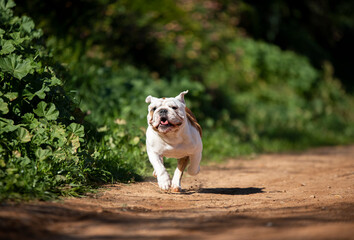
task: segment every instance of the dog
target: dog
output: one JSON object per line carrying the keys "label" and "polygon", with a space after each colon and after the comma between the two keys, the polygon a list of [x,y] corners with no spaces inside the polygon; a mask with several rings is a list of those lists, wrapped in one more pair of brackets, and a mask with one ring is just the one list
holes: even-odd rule
{"label": "dog", "polygon": [[[149,160],[155,170],[153,174],[156,178],[160,189],[167,191],[170,189],[174,192],[182,192],[181,181],[184,170],[190,161],[187,173],[191,175],[197,175],[200,170],[200,163],[202,156],[202,129],[191,110],[186,107],[184,96],[189,92],[187,90],[180,93],[178,96],[169,98],[159,98],[148,96],[145,101],[149,103],[147,119],[148,125],[146,133],[146,147]],[[174,158],[178,158],[178,164],[171,182],[170,178],[163,164],[163,157]]]}

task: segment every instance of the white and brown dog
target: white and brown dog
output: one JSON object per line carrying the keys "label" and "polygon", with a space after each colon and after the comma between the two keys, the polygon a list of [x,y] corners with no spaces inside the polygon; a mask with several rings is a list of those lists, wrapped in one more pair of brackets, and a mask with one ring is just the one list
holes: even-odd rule
{"label": "white and brown dog", "polygon": [[[202,155],[202,130],[195,117],[191,111],[185,106],[184,95],[188,93],[188,90],[181,93],[176,98],[156,98],[149,95],[146,99],[146,103],[150,103],[147,116],[148,126],[146,134],[146,142],[148,157],[154,169],[154,174],[157,178],[158,184],[162,190],[170,190],[177,192],[181,192],[181,179],[185,168],[190,160],[190,165],[187,172],[191,175],[195,175],[199,173],[200,169],[200,163]],[[171,182],[168,174],[163,164],[163,157],[174,158],[178,158],[178,164]]]}

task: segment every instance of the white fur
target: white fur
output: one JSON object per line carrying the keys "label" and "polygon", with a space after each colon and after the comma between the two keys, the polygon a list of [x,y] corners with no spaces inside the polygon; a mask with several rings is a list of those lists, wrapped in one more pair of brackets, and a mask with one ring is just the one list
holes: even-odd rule
{"label": "white fur", "polygon": [[[189,156],[190,161],[190,165],[187,172],[191,175],[195,175],[199,173],[200,167],[200,163],[202,156],[202,142],[201,137],[198,131],[189,121],[186,117],[184,95],[189,91],[184,91],[174,98],[157,98],[150,96],[146,97],[146,102],[150,103],[148,117],[147,117],[149,125],[146,134],[146,143],[148,156],[156,174],[159,187],[163,190],[168,190],[171,186],[171,182],[168,174],[163,164],[163,157],[173,158],[177,158],[177,159]],[[159,109],[168,109],[168,118],[170,122],[181,124],[171,131],[165,132],[154,130],[153,126],[159,123]],[[182,189],[180,181],[182,173],[177,167],[172,180],[172,188]],[[154,108],[157,108],[151,118],[150,111]],[[176,105],[179,109],[173,109]]]}

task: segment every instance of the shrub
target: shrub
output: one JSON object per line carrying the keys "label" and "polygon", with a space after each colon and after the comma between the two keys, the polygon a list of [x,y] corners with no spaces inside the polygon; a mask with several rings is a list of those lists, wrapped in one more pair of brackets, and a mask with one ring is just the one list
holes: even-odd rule
{"label": "shrub", "polygon": [[[58,76],[61,72],[42,44],[41,31],[36,29],[32,20],[27,17],[17,17],[13,15],[11,8],[15,5],[13,1],[0,0],[0,38],[1,44],[0,59],[0,198],[29,198],[34,197],[47,199],[56,195],[81,193],[92,182],[102,182],[110,180],[128,180],[137,175],[134,168],[128,160],[142,157],[140,138],[125,137],[125,130],[118,127],[106,131],[107,135],[96,133],[94,127],[83,121],[84,115],[63,90],[61,81]],[[122,148],[115,147],[116,151],[110,152],[110,146],[108,142],[112,145],[119,145],[130,142]]]}
{"label": "shrub", "polygon": [[241,138],[241,142],[249,142],[255,151],[275,151],[327,144],[344,143],[352,140],[354,114],[347,110],[352,108],[354,102],[352,97],[345,93],[339,81],[333,78],[333,74],[330,63],[325,64],[323,71],[317,70],[311,66],[306,58],[289,51],[281,51],[278,47],[246,38],[241,38],[229,43],[229,56],[225,60],[216,62],[204,76],[207,88],[215,89],[216,94],[212,102],[218,102],[219,115],[215,115],[214,120],[217,125],[228,128],[230,132]]}

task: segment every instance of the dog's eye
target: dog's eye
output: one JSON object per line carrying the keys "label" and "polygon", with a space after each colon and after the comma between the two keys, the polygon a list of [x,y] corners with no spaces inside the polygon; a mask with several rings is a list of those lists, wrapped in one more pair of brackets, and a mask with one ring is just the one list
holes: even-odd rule
{"label": "dog's eye", "polygon": [[154,111],[156,110],[156,107],[155,107],[150,110]]}
{"label": "dog's eye", "polygon": [[172,107],[173,110],[177,110],[179,108],[175,106]]}

